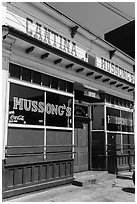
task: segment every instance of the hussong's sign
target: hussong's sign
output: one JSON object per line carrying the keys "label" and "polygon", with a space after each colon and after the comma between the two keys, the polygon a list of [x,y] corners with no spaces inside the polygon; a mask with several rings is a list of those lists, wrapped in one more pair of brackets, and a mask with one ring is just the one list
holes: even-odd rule
{"label": "hussong's sign", "polygon": [[108,116],[108,123],[122,125],[128,126],[132,126],[133,124],[133,120],[125,118],[124,118],[113,116],[108,115],[107,118]]}
{"label": "hussong's sign", "polygon": [[119,66],[106,59],[102,57],[96,57],[95,63],[95,67],[96,66],[101,69],[105,70],[107,72],[111,73],[113,75],[118,76],[118,77],[130,82],[134,84],[135,82],[134,76],[133,73],[131,73]]}
{"label": "hussong's sign", "polygon": [[107,129],[109,131],[116,131],[129,132],[133,132],[134,125],[133,124],[133,113],[132,111],[117,109],[109,107],[106,107],[106,113]]}
{"label": "hussong's sign", "polygon": [[34,100],[30,100],[21,98],[13,97],[13,110],[20,110],[36,112],[43,113],[45,110],[47,114],[49,114],[63,116],[65,113],[67,117],[70,117],[71,115],[71,109],[70,107],[66,107],[66,105],[65,104],[61,105],[57,105],[48,103],[45,105],[44,106],[44,102],[39,102]]}

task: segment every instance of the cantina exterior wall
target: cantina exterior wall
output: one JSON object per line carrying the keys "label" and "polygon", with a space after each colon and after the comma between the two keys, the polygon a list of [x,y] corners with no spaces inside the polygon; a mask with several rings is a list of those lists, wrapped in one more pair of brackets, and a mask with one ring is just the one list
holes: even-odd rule
{"label": "cantina exterior wall", "polygon": [[[112,173],[126,169],[132,170],[134,167],[134,98],[134,60],[116,48],[116,55],[110,57],[110,52],[114,47],[101,39],[93,41],[98,37],[64,15],[61,15],[47,4],[43,3],[25,3],[3,3],[3,9],[4,17],[2,30],[3,38],[2,63],[3,70],[2,80],[3,78],[3,107],[2,111],[3,123],[3,194],[4,198],[32,191],[54,186],[73,182],[73,175],[75,172],[86,171],[97,169],[107,170]],[[119,145],[118,150],[115,146],[115,154],[109,154],[110,147],[114,137],[115,145]],[[114,167],[111,164],[112,158],[118,160]],[[33,12],[37,14],[34,18]],[[100,113],[100,118],[96,117]],[[123,146],[127,144],[129,148]],[[111,125],[114,129],[109,128]]]}

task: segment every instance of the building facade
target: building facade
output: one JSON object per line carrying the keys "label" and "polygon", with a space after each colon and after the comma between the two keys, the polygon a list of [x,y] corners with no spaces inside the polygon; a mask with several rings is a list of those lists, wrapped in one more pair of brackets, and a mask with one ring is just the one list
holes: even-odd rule
{"label": "building facade", "polygon": [[134,89],[135,85],[134,70],[135,63],[133,59],[115,47],[108,43],[74,21],[45,3],[39,2],[26,2],[22,3],[13,2],[9,3],[3,3],[2,48],[2,68],[3,101],[2,105],[3,137],[3,198],[53,186],[72,182],[74,173],[83,171],[104,170],[113,173],[123,170],[134,168],[135,161],[134,148]]}

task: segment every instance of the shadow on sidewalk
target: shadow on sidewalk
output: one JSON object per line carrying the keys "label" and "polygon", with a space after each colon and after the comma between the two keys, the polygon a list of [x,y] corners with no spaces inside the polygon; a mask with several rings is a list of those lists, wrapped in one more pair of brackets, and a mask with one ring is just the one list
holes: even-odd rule
{"label": "shadow on sidewalk", "polygon": [[129,187],[127,188],[123,188],[122,191],[129,193],[135,194],[135,188]]}

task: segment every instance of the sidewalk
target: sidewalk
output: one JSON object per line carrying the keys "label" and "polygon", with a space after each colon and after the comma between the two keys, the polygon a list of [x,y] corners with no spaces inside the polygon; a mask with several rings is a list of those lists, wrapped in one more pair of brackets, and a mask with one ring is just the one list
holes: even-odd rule
{"label": "sidewalk", "polygon": [[54,188],[32,193],[31,193],[17,197],[11,198],[4,201],[17,202],[135,202],[135,187],[131,179],[131,177],[125,179],[124,177],[122,178],[116,178],[111,180],[105,181],[82,187],[73,185],[61,186]]}

